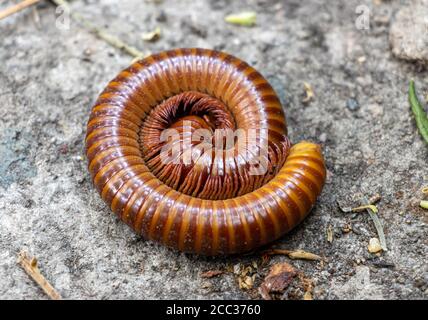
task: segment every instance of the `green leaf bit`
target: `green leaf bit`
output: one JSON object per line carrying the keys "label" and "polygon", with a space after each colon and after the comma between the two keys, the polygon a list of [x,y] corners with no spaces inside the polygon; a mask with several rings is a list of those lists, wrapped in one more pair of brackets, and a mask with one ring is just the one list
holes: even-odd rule
{"label": "green leaf bit", "polygon": [[418,99],[415,88],[415,85],[413,80],[411,80],[409,87],[409,100],[413,113],[415,117],[417,126],[422,136],[427,143],[428,143],[428,117],[423,108],[419,100]]}
{"label": "green leaf bit", "polygon": [[235,14],[231,14],[225,17],[225,21],[229,23],[244,26],[253,26],[256,22],[256,13],[254,12],[243,12]]}

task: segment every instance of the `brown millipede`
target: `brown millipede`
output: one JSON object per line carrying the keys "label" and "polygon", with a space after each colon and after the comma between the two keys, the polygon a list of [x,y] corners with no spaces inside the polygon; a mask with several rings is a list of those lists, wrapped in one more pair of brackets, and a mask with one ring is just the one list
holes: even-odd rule
{"label": "brown millipede", "polygon": [[[93,107],[87,127],[86,152],[93,181],[102,198],[121,219],[144,237],[184,251],[209,255],[230,254],[248,251],[277,239],[302,221],[314,204],[323,187],[326,173],[323,157],[319,145],[303,141],[292,146],[288,140],[285,118],[281,104],[274,90],[259,72],[234,56],[213,50],[192,48],[171,50],[150,56],[131,65],[112,80],[101,94]],[[179,135],[168,142],[179,144],[185,140],[185,129],[193,133],[199,128],[215,134],[220,129],[235,131],[239,129],[267,134],[266,140],[262,134],[252,144],[241,150],[236,144],[222,149],[219,156],[198,148],[195,160],[190,163],[161,161],[161,151],[167,142],[161,139],[162,131],[176,128]],[[257,159],[264,161],[263,174],[251,174],[250,165],[255,159],[265,142],[267,153]],[[199,142],[192,142],[192,146],[200,146]]]}

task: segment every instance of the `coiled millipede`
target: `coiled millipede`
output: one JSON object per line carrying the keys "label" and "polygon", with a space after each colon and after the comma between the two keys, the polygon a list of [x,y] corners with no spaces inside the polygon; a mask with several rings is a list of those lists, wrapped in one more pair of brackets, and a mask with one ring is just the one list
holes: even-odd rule
{"label": "coiled millipede", "polygon": [[[284,111],[274,90],[259,72],[234,56],[218,51],[192,48],[171,50],[150,56],[131,65],[112,80],[101,94],[93,107],[87,127],[86,146],[90,174],[102,198],[121,219],[144,237],[184,251],[208,255],[230,254],[248,251],[277,239],[302,221],[314,204],[323,187],[326,173],[323,157],[319,145],[303,141],[292,146],[288,140]],[[201,128],[215,135],[220,130],[252,129],[260,133],[254,142],[240,149],[237,142],[216,148],[214,141],[211,151],[196,147],[203,142],[191,141],[193,159],[189,164],[182,161],[161,161],[162,148],[168,143],[179,143],[186,138],[185,132],[193,133]],[[176,128],[179,135],[169,140],[162,139],[162,131]],[[262,159],[261,174],[251,174],[252,162]],[[262,145],[266,146],[267,153],[261,153]]]}

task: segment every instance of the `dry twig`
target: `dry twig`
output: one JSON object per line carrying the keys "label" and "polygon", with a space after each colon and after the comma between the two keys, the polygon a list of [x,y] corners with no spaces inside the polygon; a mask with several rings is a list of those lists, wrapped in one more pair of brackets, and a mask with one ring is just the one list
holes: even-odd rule
{"label": "dry twig", "polygon": [[19,3],[4,10],[0,12],[0,20],[18,12],[28,7],[37,3],[38,2],[40,2],[40,0],[24,0]]}
{"label": "dry twig", "polygon": [[351,209],[352,212],[362,212],[369,209],[370,210],[375,213],[379,213],[378,212],[377,206],[369,204],[371,205],[365,205],[354,208]]}
{"label": "dry twig", "polygon": [[160,27],[156,27],[153,31],[147,32],[142,35],[142,39],[145,41],[151,42],[155,41],[159,39],[161,35],[161,31]]}
{"label": "dry twig", "polygon": [[222,270],[208,270],[210,271],[203,272],[201,275],[202,278],[212,278],[220,275],[224,273]]}
{"label": "dry twig", "polygon": [[262,253],[269,255],[287,255],[289,258],[294,259],[310,260],[317,261],[321,261],[322,259],[321,257],[315,254],[311,253],[302,250],[298,250],[292,251],[294,250],[278,249],[271,249],[264,252]]}
{"label": "dry twig", "polygon": [[51,299],[56,300],[60,300],[62,299],[60,295],[45,278],[40,272],[37,265],[37,259],[33,257],[34,258],[29,257],[26,252],[22,251],[18,257],[18,262],[29,276],[36,282]]}
{"label": "dry twig", "polygon": [[333,227],[330,225],[328,225],[327,230],[327,241],[330,243],[334,242],[333,241],[334,234]]}
{"label": "dry twig", "polygon": [[78,13],[71,11],[68,1],[64,0],[50,0],[58,6],[61,6],[68,11],[73,19],[79,23],[85,28],[92,32],[99,38],[105,41],[112,46],[117,48],[134,57],[138,59],[141,59],[147,56],[149,54],[144,53],[138,49],[132,46],[127,44],[117,37],[108,33],[104,30],[96,26],[89,21]]}

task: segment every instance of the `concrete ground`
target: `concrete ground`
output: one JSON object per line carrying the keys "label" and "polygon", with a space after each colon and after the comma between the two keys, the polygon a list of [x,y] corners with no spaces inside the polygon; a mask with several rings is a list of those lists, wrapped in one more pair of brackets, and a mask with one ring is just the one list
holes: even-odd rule
{"label": "concrete ground", "polygon": [[[38,258],[41,271],[65,299],[245,299],[260,298],[258,287],[273,264],[286,261],[314,283],[313,299],[428,299],[427,238],[427,212],[418,206],[422,187],[428,184],[428,147],[418,133],[407,100],[408,81],[413,78],[422,97],[428,90],[427,57],[423,51],[407,52],[403,59],[397,46],[392,53],[390,42],[399,47],[401,43],[390,32],[399,11],[418,2],[393,0],[310,1],[290,0],[204,1],[76,0],[71,2],[73,9],[111,33],[144,51],[156,52],[177,47],[203,47],[224,50],[245,60],[262,72],[276,89],[284,105],[292,142],[308,139],[322,144],[328,168],[328,180],[316,207],[304,223],[276,243],[280,248],[305,250],[325,257],[325,262],[292,260],[284,256],[274,256],[265,262],[260,254],[219,258],[206,258],[176,252],[140,238],[114,216],[95,191],[88,174],[83,150],[86,124],[92,104],[108,81],[131,62],[131,57],[112,47],[72,21],[68,30],[61,27],[64,21],[56,22],[55,7],[46,1],[0,22],[0,299],[47,299],[46,295],[16,263],[18,253],[23,250]],[[377,192],[383,198],[377,205],[386,236],[388,251],[377,254],[368,253],[367,246],[370,238],[378,236],[368,213],[343,213],[337,205],[355,207]],[[224,23],[224,15],[247,10],[257,11],[257,25],[249,28]],[[239,286],[238,273],[249,265],[255,282],[247,289]],[[144,42],[141,35],[157,26],[162,30],[161,39],[152,43]],[[287,289],[280,299],[301,299],[304,290],[297,284]],[[308,104],[303,104],[305,81],[312,86],[316,97]],[[224,270],[223,274],[209,279],[203,278],[202,273],[209,270]],[[428,32],[408,32],[408,36],[424,41],[428,36]],[[0,3],[0,10],[18,1],[9,0]],[[369,30],[362,15],[369,9]],[[333,242],[327,241],[327,229],[334,232]]]}

